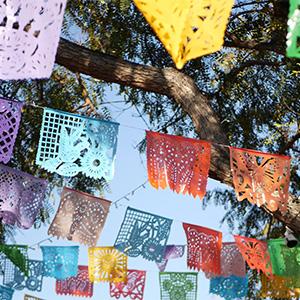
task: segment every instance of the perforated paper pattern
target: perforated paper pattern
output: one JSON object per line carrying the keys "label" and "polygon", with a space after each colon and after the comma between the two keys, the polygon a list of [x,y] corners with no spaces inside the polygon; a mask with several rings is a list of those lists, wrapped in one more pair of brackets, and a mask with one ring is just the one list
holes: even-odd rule
{"label": "perforated paper pattern", "polygon": [[147,131],[146,133],[147,145],[147,165],[149,182],[156,189],[160,188],[164,189],[168,186],[174,191],[178,193],[189,194],[195,197],[199,196],[202,200],[206,192],[207,179],[210,166],[210,162],[211,146],[209,142],[199,140]]}
{"label": "perforated paper pattern", "polygon": [[248,265],[251,269],[255,269],[262,272],[269,277],[272,277],[272,266],[267,244],[266,242],[257,240],[256,239],[239,236],[235,235],[234,237],[239,250],[243,256]]}
{"label": "perforated paper pattern", "polygon": [[300,58],[300,49],[298,39],[299,41],[300,33],[300,11],[299,7],[300,5],[300,1],[298,0],[290,0],[290,4],[289,17],[288,24],[287,45],[287,56],[290,57]]}
{"label": "perforated paper pattern", "polygon": [[64,187],[62,192],[60,205],[55,217],[48,231],[49,235],[60,237],[91,246],[95,246],[102,230],[104,226],[111,202],[91,195],[89,194],[77,191]]}
{"label": "perforated paper pattern", "polygon": [[43,262],[35,260],[28,260],[28,277],[22,272],[7,259],[6,258],[5,265],[5,270],[3,280],[3,284],[17,290],[21,290],[26,289],[39,292],[42,290],[43,276]]}
{"label": "perforated paper pattern", "polygon": [[24,300],[45,300],[43,299],[29,295],[24,295]]}
{"label": "perforated paper pattern", "polygon": [[78,272],[77,276],[71,277],[65,280],[57,280],[56,283],[56,293],[59,295],[70,295],[77,296],[92,297],[93,295],[93,284],[89,279],[88,271],[88,267],[86,266],[78,266]]}
{"label": "perforated paper pattern", "polygon": [[66,2],[66,0],[53,0],[49,1],[41,0],[1,0],[0,5],[0,79],[6,80],[17,79],[40,78],[49,78],[53,67],[61,29]]}
{"label": "perforated paper pattern", "polygon": [[23,229],[29,229],[33,224],[37,215],[42,207],[47,186],[47,181],[8,167],[0,164],[0,188],[1,200],[0,207],[1,205],[0,217],[4,224],[17,225]]}
{"label": "perforated paper pattern", "polygon": [[205,0],[201,1],[189,0],[183,0],[175,2],[171,0],[134,0],[134,2],[140,10],[163,44],[175,63],[177,68],[181,69],[187,61],[203,55],[209,54],[220,50],[223,44],[224,34],[233,3],[231,0],[224,1],[216,0]]}
{"label": "perforated paper pattern", "polygon": [[77,275],[78,269],[78,264],[79,246],[41,246],[43,256],[44,266],[44,277],[53,277],[57,279],[63,280]]}
{"label": "perforated paper pattern", "polygon": [[231,168],[233,176],[233,182],[238,200],[242,201],[246,199],[251,203],[258,206],[265,205],[269,210],[274,211],[279,210],[284,213],[286,213],[289,194],[288,193],[290,178],[290,157],[260,152],[251,150],[234,148],[230,147],[230,154]]}
{"label": "perforated paper pattern", "polygon": [[190,273],[168,272],[160,272],[160,282],[161,300],[197,300],[197,273]]}
{"label": "perforated paper pattern", "polygon": [[187,263],[188,267],[192,269],[201,270],[206,273],[210,273],[216,275],[220,275],[221,271],[221,262],[220,262],[222,242],[222,233],[211,229],[195,225],[183,223],[183,227],[186,233],[188,249],[187,250]]}
{"label": "perforated paper pattern", "polygon": [[0,284],[0,300],[12,300],[14,292],[14,290],[8,287],[2,286]]}
{"label": "perforated paper pattern", "polygon": [[38,152],[36,159],[36,163],[45,169],[50,172],[55,172],[63,176],[71,177],[76,175],[80,172],[91,178],[98,179],[103,178],[109,182],[113,177],[119,124],[113,122],[90,118],[69,113],[46,108],[44,110],[43,121],[40,136]]}
{"label": "perforated paper pattern", "polygon": [[160,272],[166,271],[165,270],[165,269],[170,258],[171,259],[175,259],[180,258],[184,255],[185,247],[186,246],[178,245],[167,245],[165,249],[164,256],[163,260],[161,262],[157,262],[157,266],[158,266]]}
{"label": "perforated paper pattern", "polygon": [[248,281],[247,277],[243,277],[231,276],[229,277],[216,277],[211,279],[210,282],[210,293],[213,294],[217,295],[227,300],[236,299],[240,299],[247,296],[248,290]]}
{"label": "perforated paper pattern", "polygon": [[117,250],[113,247],[90,247],[89,250],[89,277],[90,281],[95,282],[125,282],[127,278],[127,256]]}
{"label": "perforated paper pattern", "polygon": [[[6,99],[0,98],[0,161],[4,163],[8,163],[12,156],[15,142],[18,132],[20,122],[21,118],[21,114],[23,103]],[[1,25],[0,30],[1,32]],[[1,49],[1,43],[0,46]],[[1,3],[0,6],[1,8]]]}
{"label": "perforated paper pattern", "polygon": [[166,246],[169,236],[172,223],[172,220],[170,219],[128,207],[115,244],[115,248],[131,257],[136,257],[141,256],[147,260],[152,261],[161,262],[163,258]]}
{"label": "perforated paper pattern", "polygon": [[146,277],[146,273],[145,271],[137,270],[128,270],[127,273],[127,280],[125,284],[125,282],[115,283],[110,283],[110,297],[118,299],[121,297],[126,297],[130,299],[137,300],[135,299],[142,300],[143,300],[144,290]]}

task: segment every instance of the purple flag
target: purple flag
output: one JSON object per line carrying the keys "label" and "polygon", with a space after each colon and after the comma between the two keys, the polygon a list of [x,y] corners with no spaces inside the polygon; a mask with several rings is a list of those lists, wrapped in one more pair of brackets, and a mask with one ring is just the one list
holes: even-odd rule
{"label": "purple flag", "polygon": [[186,246],[180,245],[167,245],[166,248],[164,255],[164,257],[161,262],[157,263],[158,269],[159,267],[160,272],[164,272],[165,269],[167,265],[169,259],[176,259],[181,257],[184,255],[185,247]]}

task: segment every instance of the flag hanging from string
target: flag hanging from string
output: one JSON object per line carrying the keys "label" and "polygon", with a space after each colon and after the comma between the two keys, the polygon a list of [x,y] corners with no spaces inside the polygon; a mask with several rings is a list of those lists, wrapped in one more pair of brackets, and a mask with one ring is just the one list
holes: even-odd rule
{"label": "flag hanging from string", "polygon": [[[18,132],[21,118],[23,103],[21,102],[5,99],[0,97],[0,161],[6,164],[9,162],[12,156],[15,142]],[[1,32],[1,26],[0,29]]]}
{"label": "flag hanging from string", "polygon": [[53,277],[60,280],[63,280],[77,275],[78,270],[78,266],[79,246],[41,246],[42,254],[43,254],[44,270],[43,275],[46,277]]}
{"label": "flag hanging from string", "polygon": [[59,295],[68,295],[77,296],[92,297],[93,295],[93,283],[89,280],[88,267],[86,266],[78,266],[78,272],[76,276],[70,277],[64,280],[57,280],[56,283],[56,293]]}
{"label": "flag hanging from string", "polygon": [[113,247],[91,247],[88,252],[89,266],[89,277],[90,281],[95,282],[126,282],[127,278],[127,256],[117,250]]}
{"label": "flag hanging from string", "polygon": [[184,254],[185,246],[181,245],[167,245],[165,249],[164,256],[161,262],[158,262],[156,263],[158,267],[160,272],[164,272],[168,262],[170,259],[174,259],[181,258]]}
{"label": "flag hanging from string", "polygon": [[251,203],[260,206],[264,205],[271,211],[279,210],[283,213],[286,213],[289,194],[288,194],[290,178],[290,157],[245,149],[241,149],[230,147],[230,161],[233,178],[233,182],[237,197],[240,202],[246,199]]}
{"label": "flag hanging from string", "polygon": [[146,133],[147,145],[147,165],[149,182],[156,189],[160,188],[164,189],[168,186],[174,191],[178,193],[189,194],[195,197],[199,196],[201,200],[206,192],[207,179],[210,166],[210,162],[211,146],[209,142],[199,140],[147,131]]}
{"label": "flag hanging from string", "polygon": [[66,187],[64,187],[61,196],[61,202],[55,217],[50,226],[48,232],[48,234],[81,243],[90,246],[96,246],[99,236],[103,229],[107,216],[111,202],[80,191],[76,191]]}
{"label": "flag hanging from string", "polygon": [[0,11],[0,50],[1,54],[0,67],[0,79],[6,80],[50,78],[53,68],[61,30],[66,2],[66,0],[54,0],[50,1],[38,0],[32,1],[28,0],[16,1],[9,0],[1,2]]}
{"label": "flag hanging from string", "polygon": [[43,121],[41,130],[38,150],[36,159],[36,163],[45,169],[50,172],[55,172],[62,176],[72,177],[76,175],[80,172],[91,178],[98,179],[103,178],[108,181],[112,180],[114,173],[114,168],[119,124],[113,122],[90,118],[56,110],[45,108],[44,110]]}
{"label": "flag hanging from string", "polygon": [[152,261],[161,262],[163,258],[166,246],[169,236],[172,223],[172,220],[170,219],[128,207],[114,246],[120,251],[131,257],[136,257],[141,256],[147,260]]}
{"label": "flag hanging from string", "polygon": [[33,224],[36,218],[36,217],[43,205],[47,185],[47,181],[33,176],[29,174],[8,167],[0,164],[0,187],[1,199],[2,201],[0,215],[3,224],[17,225],[19,227],[23,229],[29,229]]}
{"label": "flag hanging from string", "polygon": [[189,268],[198,270],[202,270],[203,272],[212,274],[216,275],[220,275],[221,271],[221,262],[220,262],[222,242],[222,233],[211,229],[195,225],[183,223],[183,227],[185,231],[186,235],[188,248],[187,251],[187,263]]}
{"label": "flag hanging from string", "polygon": [[127,273],[127,278],[126,282],[112,283],[110,283],[110,297],[118,299],[122,297],[126,298],[127,297],[133,300],[142,300],[144,295],[144,290],[146,277],[146,273],[145,271],[137,270],[128,270]]}

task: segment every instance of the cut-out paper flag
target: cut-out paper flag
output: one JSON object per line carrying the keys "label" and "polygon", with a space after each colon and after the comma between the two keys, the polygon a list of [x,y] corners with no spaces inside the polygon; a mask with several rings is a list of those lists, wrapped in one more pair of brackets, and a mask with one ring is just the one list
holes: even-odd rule
{"label": "cut-out paper flag", "polygon": [[165,270],[165,269],[170,258],[171,259],[175,259],[180,258],[184,255],[185,247],[186,246],[180,245],[167,245],[165,249],[164,256],[163,260],[161,262],[157,262],[157,266],[158,266],[160,272],[166,271]]}
{"label": "cut-out paper flag", "polygon": [[33,296],[25,294],[24,296],[24,300],[45,300],[43,299]]}
{"label": "cut-out paper flag", "polygon": [[[13,100],[4,99],[0,97],[0,161],[6,164],[9,162],[12,156],[15,142],[18,132],[21,119],[22,110],[23,104],[22,102],[13,101]],[[1,31],[1,25],[0,27],[0,33]],[[0,9],[1,11],[1,6]],[[1,49],[1,44],[0,47]]]}
{"label": "cut-out paper flag", "polygon": [[91,246],[95,246],[105,223],[111,202],[94,196],[89,194],[77,191],[64,187],[62,192],[60,205],[55,217],[48,231],[49,235],[60,237]]}
{"label": "cut-out paper flag", "polygon": [[201,56],[215,52],[220,50],[223,44],[225,31],[228,20],[234,1],[230,0],[208,0],[204,1],[188,0],[183,0],[174,2],[173,0],[133,0],[157,35],[171,56],[177,67],[181,69],[187,61]]}
{"label": "cut-out paper flag", "polygon": [[260,206],[264,205],[271,211],[279,210],[283,213],[285,213],[287,209],[287,205],[289,194],[288,194],[290,178],[290,157],[279,155],[266,153],[245,149],[234,148],[230,147],[230,160],[234,186],[238,200],[242,201],[246,199],[251,203]]}
{"label": "cut-out paper flag", "polygon": [[57,280],[56,283],[56,293],[59,295],[70,295],[77,296],[92,297],[93,295],[93,283],[89,280],[88,267],[86,266],[78,266],[78,272],[77,276],[68,278],[69,279],[61,280]]}
{"label": "cut-out paper flag", "polygon": [[118,299],[122,297],[126,298],[127,297],[133,300],[143,300],[143,297],[146,277],[146,273],[145,271],[137,270],[128,270],[127,273],[127,281],[125,282],[114,283],[110,283],[110,297]]}
{"label": "cut-out paper flag", "polygon": [[12,300],[13,298],[14,290],[8,287],[7,287],[0,285],[0,300]]}
{"label": "cut-out paper flag", "polygon": [[113,247],[91,247],[88,252],[89,262],[89,278],[91,282],[126,282],[127,276],[127,260],[128,260],[127,256],[117,250]]}
{"label": "cut-out paper flag", "polygon": [[298,0],[290,0],[290,4],[289,17],[288,24],[287,45],[287,56],[290,57],[300,58],[300,49],[299,45],[300,31],[300,1]]}
{"label": "cut-out paper flag", "polygon": [[98,179],[103,178],[109,182],[113,177],[119,125],[118,123],[91,118],[69,113],[46,108],[44,112],[36,161],[38,165],[50,172],[55,172],[62,176],[71,177],[76,175],[80,172],[91,178]]}
{"label": "cut-out paper flag", "polygon": [[43,256],[44,268],[44,277],[53,277],[60,280],[63,280],[77,275],[78,270],[78,266],[79,246],[41,246]]}
{"label": "cut-out paper flag", "polygon": [[161,272],[159,276],[160,276],[160,284],[161,300],[197,300],[197,273],[190,273],[184,272],[186,273],[172,272]]}
{"label": "cut-out paper flag", "polygon": [[35,260],[28,260],[28,277],[16,267],[6,258],[5,264],[5,268],[3,280],[3,284],[12,288],[16,290],[22,290],[26,288],[31,291],[35,291],[39,292],[42,290],[43,276],[43,262]]}
{"label": "cut-out paper flag", "polygon": [[272,277],[272,266],[270,256],[268,250],[268,246],[266,242],[257,240],[257,239],[240,236],[235,235],[234,237],[239,250],[243,256],[248,265],[251,269],[255,269],[264,273],[267,277]]}
{"label": "cut-out paper flag", "polygon": [[50,78],[55,59],[66,4],[66,0],[53,0],[49,1],[41,0],[7,0],[1,2],[0,9],[0,79],[4,80],[37,78]]}
{"label": "cut-out paper flag", "polygon": [[174,191],[178,193],[189,194],[195,197],[199,196],[201,200],[206,193],[207,179],[210,166],[211,144],[205,141],[160,133],[147,131],[146,133],[147,147],[147,165],[149,182],[156,189],[160,188],[164,189],[168,186]]}
{"label": "cut-out paper flag", "polygon": [[0,216],[3,224],[17,225],[23,229],[29,229],[33,224],[43,204],[47,185],[47,181],[33,176],[29,174],[13,169],[3,165],[0,165],[0,193],[2,202],[0,206]]}
{"label": "cut-out paper flag", "polygon": [[164,257],[164,253],[169,236],[172,223],[172,220],[170,219],[128,207],[115,244],[115,248],[131,257],[136,257],[141,256],[147,260],[152,261],[161,262]]}
{"label": "cut-out paper flag", "polygon": [[213,294],[217,295],[227,300],[240,299],[247,296],[248,290],[248,279],[249,278],[245,277],[229,276],[231,277],[215,277],[210,280],[210,293]]}
{"label": "cut-out paper flag", "polygon": [[216,275],[220,275],[221,271],[221,262],[220,262],[222,242],[222,233],[211,229],[195,225],[183,223],[183,227],[185,231],[186,235],[188,248],[187,251],[187,264],[189,268],[198,270],[202,270],[203,272],[212,274]]}

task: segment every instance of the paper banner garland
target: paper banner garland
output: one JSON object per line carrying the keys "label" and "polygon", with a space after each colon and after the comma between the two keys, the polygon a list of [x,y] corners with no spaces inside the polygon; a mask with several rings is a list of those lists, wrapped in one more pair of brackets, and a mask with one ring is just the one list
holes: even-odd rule
{"label": "paper banner garland", "polygon": [[2,203],[1,204],[0,218],[2,218],[2,224],[18,225],[21,228],[28,229],[32,226],[42,206],[44,199],[47,186],[47,180],[40,179],[26,173],[13,169],[3,165],[0,165],[0,191]]}
{"label": "paper banner garland", "polygon": [[164,189],[168,186],[174,191],[178,193],[189,194],[195,197],[199,196],[201,200],[206,192],[207,179],[210,166],[210,160],[211,146],[208,142],[199,140],[147,131],[146,133],[147,145],[147,165],[149,182],[156,189],[160,188]]}
{"label": "paper banner garland", "polygon": [[275,211],[279,209],[282,213],[286,213],[289,194],[288,193],[290,178],[290,158],[291,157],[266,153],[250,150],[230,147],[230,161],[233,178],[233,182],[238,200],[242,201],[246,199],[251,203],[259,206],[264,205],[271,211]]}
{"label": "paper banner garland", "polygon": [[243,256],[248,265],[251,269],[255,269],[264,273],[267,277],[272,277],[272,266],[267,244],[266,242],[257,240],[258,239],[244,237],[235,235],[234,237],[239,250]]}
{"label": "paper banner garland", "polygon": [[179,245],[167,245],[165,249],[164,257],[162,261],[161,262],[157,262],[157,266],[158,266],[160,272],[164,272],[167,265],[169,259],[176,259],[182,257],[184,254],[185,246]]}
{"label": "paper banner garland", "polygon": [[43,276],[43,262],[35,260],[28,260],[28,277],[22,272],[7,259],[6,258],[5,265],[5,270],[3,280],[3,284],[12,288],[16,290],[22,290],[25,288],[31,291],[35,291],[39,292],[42,290]]}
{"label": "paper banner garland", "polygon": [[126,283],[121,282],[119,283],[110,283],[110,297],[118,299],[121,297],[127,298],[134,300],[143,300],[144,290],[145,285],[146,273],[145,271],[137,270],[128,270],[127,273],[127,279]]}
{"label": "paper banner garland", "polygon": [[39,298],[29,295],[24,295],[24,300],[45,300],[40,298]]}
{"label": "paper banner garland", "polygon": [[220,261],[222,242],[222,233],[211,229],[195,225],[183,223],[183,227],[186,233],[188,249],[187,250],[187,261],[188,267],[192,269],[201,270],[206,273],[210,273],[216,275],[220,275],[221,270]]}
{"label": "paper banner garland", "polygon": [[117,250],[113,247],[91,247],[88,252],[89,260],[89,278],[91,282],[125,282],[127,277],[127,256]]}
{"label": "paper banner garland", "polygon": [[[18,132],[21,119],[21,115],[23,104],[24,103],[20,102],[4,99],[0,97],[0,162],[8,163],[12,156],[15,142]],[[0,33],[1,31],[1,25],[0,27]],[[1,6],[0,9],[1,11]],[[0,47],[1,49],[1,44]]]}
{"label": "paper banner garland", "polygon": [[238,299],[240,299],[247,296],[248,290],[248,281],[247,277],[243,277],[232,276],[228,277],[215,277],[210,280],[210,293],[213,294],[217,295],[227,300]]}
{"label": "paper banner garland", "polygon": [[64,187],[62,192],[60,205],[55,217],[48,231],[49,235],[60,237],[91,246],[95,246],[105,223],[111,202],[91,195],[89,194],[77,191]]}
{"label": "paper banner garland", "polygon": [[93,295],[93,283],[89,280],[88,267],[86,266],[78,266],[78,272],[77,276],[71,277],[67,279],[63,280],[57,280],[56,283],[56,293],[59,295],[70,295],[77,296],[92,297]]}
{"label": "paper banner garland", "polygon": [[300,8],[299,10],[300,1],[298,0],[290,0],[290,4],[289,17],[288,24],[287,45],[287,56],[290,57],[300,58],[299,38],[300,36]]}
{"label": "paper banner garland", "polygon": [[62,280],[66,279],[69,277],[76,276],[78,271],[78,264],[79,246],[41,246],[43,256],[44,266],[44,277],[53,277],[57,279]]}
{"label": "paper banner garland", "polygon": [[[134,2],[140,10],[163,44],[171,56],[177,67],[181,69],[187,61],[203,55],[209,54],[220,50],[223,44],[224,35],[231,9],[233,5],[233,1],[229,0],[225,1],[213,0],[208,1],[182,0],[175,3],[171,0],[134,0]],[[173,9],[170,11],[170,6]]]}
{"label": "paper banner garland", "polygon": [[167,272],[160,272],[160,282],[161,300],[197,300],[197,273],[189,273]]}
{"label": "paper banner garland", "polygon": [[170,219],[128,207],[115,243],[115,248],[131,257],[136,257],[141,256],[147,260],[152,261],[161,262],[164,254],[167,241],[168,240],[172,223],[172,220]]}
{"label": "paper banner garland", "polygon": [[0,79],[6,80],[17,79],[40,78],[49,78],[53,67],[61,29],[66,2],[66,0],[53,0],[49,1],[39,0],[32,1],[28,0],[7,0],[1,2],[0,9],[0,51],[1,55],[0,64]]}
{"label": "paper banner garland", "polygon": [[10,288],[3,286],[0,285],[0,300],[12,300],[14,292],[14,290]]}
{"label": "paper banner garland", "polygon": [[39,145],[36,159],[36,163],[49,172],[55,172],[63,176],[71,177],[76,175],[80,172],[91,178],[98,179],[103,178],[109,182],[113,177],[119,124],[113,122],[90,118],[56,110],[45,108],[44,111],[42,128],[41,129]]}

